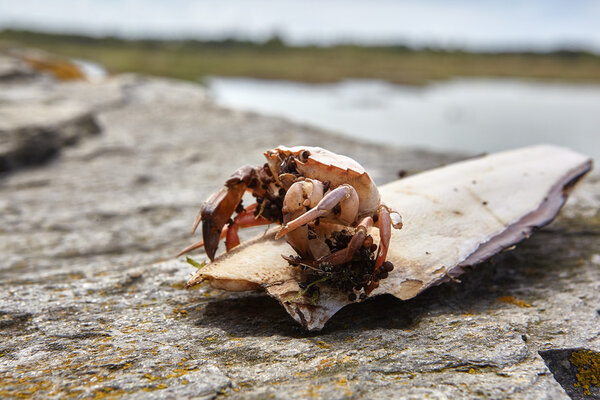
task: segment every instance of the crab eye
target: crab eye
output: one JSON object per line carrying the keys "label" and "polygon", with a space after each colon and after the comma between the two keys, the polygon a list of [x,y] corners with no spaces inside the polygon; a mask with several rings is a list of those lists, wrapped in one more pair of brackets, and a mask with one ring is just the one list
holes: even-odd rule
{"label": "crab eye", "polygon": [[300,161],[305,162],[307,161],[310,155],[310,152],[307,150],[305,150],[300,153]]}

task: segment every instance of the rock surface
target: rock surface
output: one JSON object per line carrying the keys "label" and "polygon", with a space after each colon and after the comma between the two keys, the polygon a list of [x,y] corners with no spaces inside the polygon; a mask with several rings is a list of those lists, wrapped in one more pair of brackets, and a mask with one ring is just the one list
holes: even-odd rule
{"label": "rock surface", "polygon": [[8,81],[16,79],[23,78],[31,77],[35,75],[35,73],[31,67],[30,67],[20,58],[0,53],[0,81]]}
{"label": "rock surface", "polygon": [[318,334],[305,333],[274,300],[261,293],[225,293],[205,286],[187,292],[181,288],[194,269],[172,255],[190,243],[189,229],[202,201],[240,165],[262,163],[263,150],[281,144],[315,144],[358,159],[380,184],[396,179],[399,170],[418,171],[456,160],[460,156],[368,145],[283,120],[217,107],[203,88],[193,84],[131,75],[111,77],[101,83],[57,82],[44,77],[0,81],[0,107],[25,108],[34,104],[76,104],[96,121],[102,133],[65,148],[53,161],[41,167],[14,170],[0,179],[0,397],[62,398],[66,397],[173,398],[426,398],[569,398],[538,352],[576,347],[600,351],[600,179],[589,176],[573,194],[559,219],[511,252],[501,254],[461,277],[462,283],[443,284],[406,303],[386,295],[344,309]]}
{"label": "rock surface", "polygon": [[63,147],[73,145],[78,142],[81,138],[99,133],[100,129],[91,112],[77,103],[70,101],[60,101],[49,103],[36,103],[0,105],[0,173],[26,166],[41,164],[59,153]]}

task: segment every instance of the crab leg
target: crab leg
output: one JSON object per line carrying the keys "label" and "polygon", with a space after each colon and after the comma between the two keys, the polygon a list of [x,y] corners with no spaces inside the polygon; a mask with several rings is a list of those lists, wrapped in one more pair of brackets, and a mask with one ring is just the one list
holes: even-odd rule
{"label": "crab leg", "polygon": [[193,225],[191,232],[191,235],[193,235],[197,229],[197,228],[200,223],[202,219],[202,208],[201,208],[198,213]]}
{"label": "crab leg", "polygon": [[403,223],[401,215],[396,211],[392,210],[389,211],[391,221],[391,225],[396,229],[400,229],[403,227]]}
{"label": "crab leg", "polygon": [[326,262],[336,266],[350,261],[356,252],[363,244],[367,236],[368,229],[373,225],[373,221],[372,217],[366,217],[358,224],[356,232],[351,239],[348,245],[345,249],[339,250],[318,260],[319,263]]}
{"label": "crab leg", "polygon": [[[201,240],[185,248],[178,253],[175,257],[179,257],[196,249],[204,247],[204,242],[205,241]],[[225,227],[222,232],[222,236],[221,238],[225,236],[226,232],[226,231]]]}
{"label": "crab leg", "polygon": [[306,224],[328,213],[338,204],[347,200],[345,205],[348,209],[341,211],[347,219],[349,214],[354,214],[350,220],[353,220],[358,209],[358,196],[355,190],[352,186],[346,184],[338,187],[326,194],[319,202],[316,206],[300,216],[284,225],[275,237],[277,239],[305,224]]}
{"label": "crab leg", "polygon": [[390,241],[391,235],[391,220],[390,213],[388,208],[384,206],[380,206],[377,213],[378,217],[377,226],[380,232],[380,241],[378,253],[375,264],[375,272],[379,272],[381,266],[386,259]]}
{"label": "crab leg", "polygon": [[[380,232],[380,240],[377,258],[376,257],[373,274],[374,278],[386,269],[382,267],[386,259],[390,241],[391,235],[392,218],[390,216],[390,211],[385,205],[381,205],[377,211],[377,220],[376,225]],[[379,284],[379,280],[373,279],[370,285],[366,288],[365,293],[370,294]]]}
{"label": "crab leg", "polygon": [[261,216],[255,217],[254,214],[254,210],[256,207],[256,203],[247,208],[233,219],[233,223],[223,229],[226,230],[226,251],[229,251],[236,246],[240,244],[240,241],[238,235],[238,230],[241,228],[264,225],[270,224],[272,222]]}
{"label": "crab leg", "polygon": [[[258,205],[255,203],[247,207],[233,219],[233,222],[223,227],[219,239],[226,238],[226,249],[228,251],[239,244],[239,238],[237,234],[239,228],[243,228],[264,225],[271,223],[270,221],[261,216],[257,217],[254,216],[254,211]],[[176,257],[180,256],[196,249],[204,247],[204,240],[200,240],[182,250]]]}

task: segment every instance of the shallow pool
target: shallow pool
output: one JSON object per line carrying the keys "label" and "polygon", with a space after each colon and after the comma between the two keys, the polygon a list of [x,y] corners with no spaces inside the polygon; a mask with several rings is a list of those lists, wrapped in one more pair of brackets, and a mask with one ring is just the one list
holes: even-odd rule
{"label": "shallow pool", "polygon": [[332,84],[307,84],[283,81],[271,81],[242,78],[216,78],[209,79],[210,88],[219,104],[287,118],[291,120],[329,129],[346,135],[380,143],[424,147],[437,150],[456,150],[474,153],[490,152],[537,143],[552,143],[567,146],[600,159],[600,85],[552,83],[509,79],[460,79],[418,87],[391,84],[383,81],[355,80]]}

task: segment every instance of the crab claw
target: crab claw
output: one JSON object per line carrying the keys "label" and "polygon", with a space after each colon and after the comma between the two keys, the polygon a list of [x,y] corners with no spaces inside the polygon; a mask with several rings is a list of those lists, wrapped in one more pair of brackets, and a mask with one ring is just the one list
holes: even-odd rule
{"label": "crab claw", "polygon": [[230,220],[231,216],[239,205],[246,190],[256,188],[259,182],[256,169],[250,165],[241,167],[233,173],[229,179],[225,182],[225,186],[208,198],[204,203],[201,208],[199,216],[194,221],[194,230],[201,220],[202,222],[203,243],[207,254],[211,261],[214,260],[215,253],[225,224]]}
{"label": "crab claw", "polygon": [[240,184],[223,187],[217,192],[210,196],[208,200],[204,203],[201,209],[202,231],[205,250],[210,260],[214,260],[215,255],[224,225],[228,222],[231,216],[240,202],[245,191],[245,185]]}

